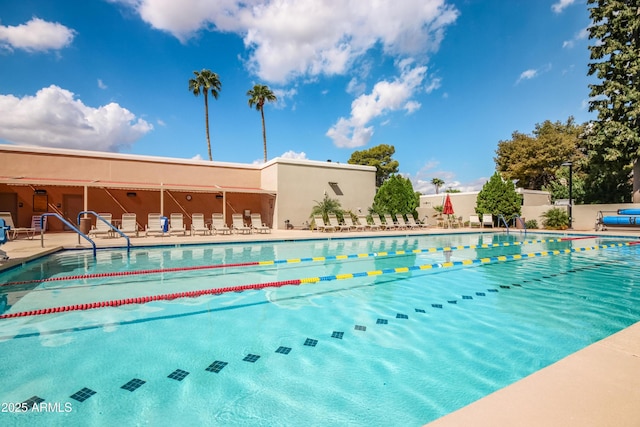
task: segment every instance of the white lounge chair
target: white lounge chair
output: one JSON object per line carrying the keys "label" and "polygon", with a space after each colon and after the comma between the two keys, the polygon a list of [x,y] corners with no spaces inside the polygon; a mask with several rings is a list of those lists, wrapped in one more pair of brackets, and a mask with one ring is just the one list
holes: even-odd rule
{"label": "white lounge chair", "polygon": [[170,215],[169,234],[171,235],[175,234],[179,234],[186,235],[186,228],[184,224],[183,213],[171,213]]}
{"label": "white lounge chair", "polygon": [[[10,239],[15,239],[17,234],[16,233],[17,228],[15,226],[12,216],[10,212],[0,212],[0,219],[4,220],[6,226],[10,227],[10,228],[7,232],[7,239],[12,240]],[[34,230],[28,229],[31,230],[31,238],[35,232]]]}
{"label": "white lounge chair", "polygon": [[314,215],[314,220],[315,226],[318,231],[326,232],[327,231],[334,231],[336,230],[334,226],[330,225],[326,225],[322,216],[323,215]]}
{"label": "white lounge chair", "polygon": [[477,227],[482,227],[482,223],[478,215],[470,215],[469,218],[469,226],[470,228]]}
{"label": "white lounge chair", "polygon": [[342,231],[345,230],[349,231],[349,227],[345,225],[340,223],[336,215],[337,214],[329,213],[328,216],[329,223],[334,229]]}
{"label": "white lounge chair", "polygon": [[371,230],[380,230],[380,227],[374,224],[374,225],[369,224],[366,215],[358,215],[357,220],[360,225],[364,226],[365,231],[367,228]]}
{"label": "white lounge chair", "polygon": [[251,216],[251,228],[257,232],[260,233],[270,233],[272,229],[262,222],[261,215],[260,213],[252,213]]}
{"label": "white lounge chair", "polygon": [[350,231],[352,230],[357,231],[364,231],[367,227],[364,225],[354,223],[350,214],[346,213],[344,217],[344,226],[348,227],[349,232]]}
{"label": "white lounge chair", "polygon": [[212,216],[211,233],[214,234],[220,233],[223,234],[231,234],[231,229],[227,225],[225,221],[222,213],[213,213]]}
{"label": "white lounge chair", "polygon": [[[113,230],[110,225],[112,221],[112,213],[99,213],[98,216],[105,220],[103,221],[96,217],[96,223],[88,233],[89,237],[93,236],[95,237],[100,236],[113,237]],[[105,223],[106,220],[109,224]]]}
{"label": "white lounge chair", "polygon": [[406,222],[410,227],[414,229],[421,228],[425,228],[428,226],[427,225],[419,223],[416,222],[412,214],[407,214],[407,217]]}
{"label": "white lounge chair", "polygon": [[204,214],[200,213],[192,213],[192,221],[190,231],[192,236],[200,233],[204,235],[210,234],[210,230],[205,223],[204,218]]}
{"label": "white lounge chair", "polygon": [[153,235],[158,236],[164,236],[164,228],[162,222],[162,215],[158,213],[148,213],[148,221],[145,230],[145,236]]}
{"label": "white lounge chair", "polygon": [[482,227],[489,227],[493,228],[494,226],[494,224],[493,215],[489,214],[483,214],[482,217]]}
{"label": "white lounge chair", "polygon": [[388,224],[383,223],[379,215],[372,214],[371,216],[373,221],[374,226],[375,226],[380,230],[385,230],[389,228],[387,225]]}
{"label": "white lounge chair", "polygon": [[235,232],[237,234],[241,233],[244,234],[250,234],[252,230],[250,226],[249,228],[244,222],[242,213],[235,213],[233,214],[232,215],[232,228]]}
{"label": "white lounge chair", "polygon": [[391,215],[392,214],[384,214],[384,218],[388,228],[389,228],[401,229],[405,227],[398,221],[394,221]]}
{"label": "white lounge chair", "polygon": [[120,231],[128,236],[131,235],[138,237],[138,230],[139,230],[137,222],[137,218],[135,213],[123,213],[121,218]]}

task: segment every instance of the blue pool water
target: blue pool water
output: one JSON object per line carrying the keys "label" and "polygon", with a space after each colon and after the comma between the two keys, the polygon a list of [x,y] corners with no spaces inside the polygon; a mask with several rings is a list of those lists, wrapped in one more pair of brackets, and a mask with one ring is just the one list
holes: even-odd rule
{"label": "blue pool water", "polygon": [[[5,313],[167,293],[402,268],[417,265],[434,265],[432,269],[374,275],[306,284],[45,315],[0,319],[0,401],[3,405],[2,425],[211,425],[232,426],[315,425],[418,426],[443,416],[640,320],[640,294],[634,269],[639,257],[638,246],[624,246],[438,269],[446,262],[594,246],[626,240],[599,238],[557,242],[553,236],[469,234],[459,235],[173,247],[135,249],[129,257],[121,250],[99,252],[95,261],[89,252],[69,251],[0,275],[1,291],[6,297]],[[285,262],[272,265],[169,272],[129,276],[24,283],[17,282],[77,275],[329,256],[367,253],[363,257],[309,262]],[[9,410],[35,404],[41,410],[16,413]],[[412,253],[415,249],[450,247],[454,250]],[[454,248],[482,244],[498,245],[490,248]],[[538,239],[547,240],[540,243],[514,244]],[[384,256],[401,250],[409,253]]]}

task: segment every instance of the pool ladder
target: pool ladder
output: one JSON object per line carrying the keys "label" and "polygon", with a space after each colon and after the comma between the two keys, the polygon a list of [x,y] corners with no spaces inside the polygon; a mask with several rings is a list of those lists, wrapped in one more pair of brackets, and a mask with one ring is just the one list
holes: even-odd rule
{"label": "pool ladder", "polygon": [[45,213],[40,216],[40,221],[41,247],[44,248],[44,239],[45,217],[55,217],[59,219],[68,227],[75,231],[79,236],[78,238],[79,240],[81,235],[84,238],[92,245],[93,253],[94,258],[96,258],[96,246],[94,241],[85,234],[80,231],[76,226],[67,220],[57,213]]}
{"label": "pool ladder", "polygon": [[[524,232],[525,236],[527,231],[525,222],[524,221],[519,215],[513,215],[512,218],[515,227],[519,221],[522,225]],[[498,225],[499,227],[501,222],[503,223],[506,229],[506,233],[509,234],[509,226],[507,221],[504,216],[500,214],[499,216],[498,214]]]}

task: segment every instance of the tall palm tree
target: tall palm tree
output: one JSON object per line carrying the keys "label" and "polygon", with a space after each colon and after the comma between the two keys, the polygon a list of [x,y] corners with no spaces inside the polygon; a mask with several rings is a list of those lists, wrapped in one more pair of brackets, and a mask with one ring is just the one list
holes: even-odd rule
{"label": "tall palm tree", "polygon": [[439,188],[445,184],[445,183],[442,179],[438,178],[433,178],[431,182],[435,187],[437,195],[439,192]]}
{"label": "tall palm tree", "polygon": [[195,78],[189,79],[189,89],[196,97],[200,95],[201,91],[204,95],[205,111],[206,133],[209,160],[212,161],[211,142],[210,144],[209,127],[208,100],[208,93],[210,92],[213,97],[217,100],[221,87],[221,83],[218,74],[204,68],[201,72],[194,71]]}
{"label": "tall palm tree", "polygon": [[265,102],[275,102],[277,99],[274,93],[265,85],[256,84],[253,88],[246,93],[249,98],[248,104],[251,109],[255,105],[257,110],[261,112],[264,153],[264,161],[267,162],[267,155],[266,132],[264,114],[264,106]]}

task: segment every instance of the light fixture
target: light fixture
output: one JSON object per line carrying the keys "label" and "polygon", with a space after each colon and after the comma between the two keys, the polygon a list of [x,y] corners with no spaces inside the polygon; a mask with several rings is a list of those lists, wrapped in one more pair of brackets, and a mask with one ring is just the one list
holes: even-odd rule
{"label": "light fixture", "polygon": [[191,201],[192,200],[192,196],[189,194],[187,194],[185,198],[186,198],[187,201]]}
{"label": "light fixture", "polygon": [[137,193],[135,192],[128,192],[126,193],[127,197],[136,197]]}
{"label": "light fixture", "polygon": [[572,229],[572,207],[573,203],[572,198],[572,168],[573,164],[570,160],[566,162],[562,163],[562,166],[568,166],[569,168],[569,206],[568,210],[569,220],[569,229]]}
{"label": "light fixture", "polygon": [[216,194],[215,198],[218,199],[223,199],[223,195],[219,194]]}

